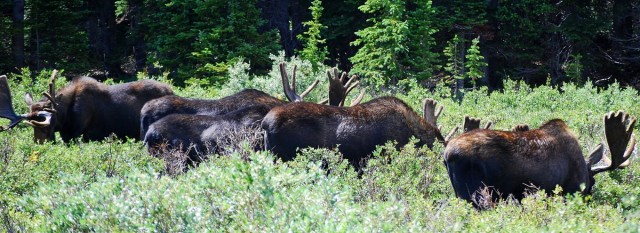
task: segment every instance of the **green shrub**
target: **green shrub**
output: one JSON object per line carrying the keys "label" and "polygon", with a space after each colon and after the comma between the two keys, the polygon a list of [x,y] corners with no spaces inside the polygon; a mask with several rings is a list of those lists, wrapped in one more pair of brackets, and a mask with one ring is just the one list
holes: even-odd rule
{"label": "green shrub", "polygon": [[[268,152],[252,152],[247,162],[245,154],[235,153],[225,156],[216,156],[181,175],[173,176],[166,175],[163,161],[148,155],[142,143],[135,141],[114,141],[62,144],[58,137],[58,143],[33,144],[31,127],[20,125],[0,134],[0,231],[52,232],[69,231],[294,231],[349,231],[368,232],[391,231],[426,231],[430,232],[475,231],[527,232],[534,231],[572,232],[583,231],[638,231],[640,219],[640,165],[635,157],[629,168],[597,175],[593,193],[589,195],[548,196],[541,192],[534,192],[521,202],[501,201],[488,211],[477,211],[470,204],[455,197],[442,158],[443,145],[437,142],[432,150],[425,147],[417,148],[411,143],[398,149],[391,143],[380,147],[370,158],[362,174],[358,174],[336,150],[320,149],[301,149],[297,158],[290,162],[282,162]],[[434,92],[408,80],[395,87],[377,91],[376,95],[397,95],[420,113],[422,101],[426,96],[435,99],[446,108],[438,121],[445,131],[461,124],[464,114],[493,121],[496,129],[509,129],[517,123],[526,123],[535,128],[551,118],[564,119],[578,138],[585,154],[603,140],[602,116],[607,112],[622,109],[640,118],[639,98],[636,91],[620,88],[616,83],[607,89],[585,86],[565,85],[562,92],[546,86],[534,88],[507,81],[505,91],[489,93],[484,89],[466,91],[461,99],[453,99],[448,87],[437,86]],[[214,98],[234,93],[246,87],[253,87],[277,96],[281,91],[279,72],[275,69],[267,76],[249,76],[246,63],[236,63],[230,73],[238,83],[230,82],[219,88],[196,82],[185,88],[177,88],[175,92],[189,97]],[[10,87],[16,98],[27,92],[39,93],[47,86],[48,74],[37,74],[35,82],[31,82],[32,75],[26,69],[21,75],[10,77]],[[326,98],[326,77],[324,72],[313,73],[309,63],[295,59],[291,62],[299,65],[299,77],[303,86],[317,78],[325,82],[308,99],[314,101]],[[26,103],[14,98],[16,112],[26,112]],[[284,57],[274,57],[274,69]],[[65,85],[64,80],[57,80],[56,87]]]}

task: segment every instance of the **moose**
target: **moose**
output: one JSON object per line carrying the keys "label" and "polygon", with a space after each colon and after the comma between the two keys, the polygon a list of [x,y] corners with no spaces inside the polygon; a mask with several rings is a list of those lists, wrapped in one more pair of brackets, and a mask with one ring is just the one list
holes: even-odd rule
{"label": "moose", "polygon": [[84,141],[101,140],[113,134],[122,139],[129,138],[137,139],[139,135],[140,110],[147,101],[164,96],[173,94],[171,87],[166,84],[151,80],[143,80],[121,84],[107,85],[89,77],[76,77],[66,86],[56,92],[54,85],[57,71],[54,71],[50,79],[49,91],[42,94],[46,97],[35,103],[30,94],[25,95],[25,100],[29,106],[30,112],[22,115],[15,114],[12,105],[11,97],[6,78],[0,79],[0,85],[3,92],[0,96],[0,111],[2,117],[10,119],[11,123],[8,128],[14,127],[19,122],[25,120],[27,124],[32,125],[34,130],[34,140],[39,143],[55,140],[55,131],[60,132],[60,136],[65,143],[80,137]]}
{"label": "moose", "polygon": [[[585,162],[580,146],[576,137],[562,120],[554,119],[545,123],[537,129],[530,130],[528,125],[521,124],[508,131],[481,129],[471,130],[452,139],[447,145],[444,151],[444,161],[452,184],[457,197],[471,202],[478,208],[486,208],[479,203],[485,203],[489,195],[492,201],[512,196],[519,201],[531,187],[536,187],[548,193],[552,193],[556,186],[560,186],[563,193],[590,193],[595,183],[594,175],[606,171],[627,167],[630,162],[629,158],[634,148],[635,140],[633,129],[636,119],[625,112],[619,111],[617,113],[611,112],[604,116],[604,125],[606,140],[611,157],[604,156],[603,144],[598,144]],[[596,165],[602,160],[603,165]]]}
{"label": "moose", "polygon": [[414,136],[418,139],[418,146],[426,145],[431,148],[436,140],[444,143],[445,139],[437,126],[436,121],[442,110],[442,105],[436,110],[437,101],[426,98],[423,103],[423,118],[415,112],[403,101],[394,97],[379,97],[364,103],[348,107],[330,106],[304,102],[287,104],[275,107],[264,117],[261,126],[265,131],[265,148],[270,150],[285,161],[292,160],[296,155],[296,149],[308,147],[323,148],[337,148],[350,163],[358,169],[363,159],[374,151],[376,146],[384,144],[388,141],[395,141],[399,147],[409,142],[410,138]]}
{"label": "moose", "polygon": [[[229,105],[236,104],[238,109],[224,114],[212,114],[208,115],[200,114],[170,114],[156,121],[150,125],[144,137],[144,141],[150,153],[155,155],[167,151],[177,150],[181,152],[187,152],[190,164],[199,162],[208,154],[220,152],[218,146],[219,140],[226,138],[232,132],[256,130],[264,116],[277,104],[281,105],[287,103],[265,94],[260,96],[263,100],[252,102],[246,99],[232,103],[229,99],[243,97],[241,96],[249,90],[245,90],[233,96],[223,98],[218,101],[204,101],[211,104],[222,103],[229,109],[233,109]],[[330,81],[329,92],[329,102],[339,105],[344,103],[344,99],[348,94],[359,82],[354,82],[355,76],[346,81],[346,73],[342,73],[342,76],[338,77],[337,69],[334,69],[334,74],[327,72]],[[281,77],[285,94],[290,101],[301,101],[316,85],[315,83],[303,93],[298,95],[295,90],[295,77],[296,67],[293,68],[293,83],[289,85],[289,80],[284,62],[280,66]],[[362,94],[352,102],[356,103],[362,98]],[[210,105],[207,109],[222,109]],[[262,149],[259,143],[253,150]]]}
{"label": "moose", "polygon": [[[233,95],[218,99],[208,100],[210,99],[196,99],[183,97],[172,95],[159,98],[149,102],[142,108],[141,113],[142,117],[140,125],[142,139],[145,135],[150,125],[160,119],[171,114],[179,114],[208,115],[212,116],[225,114],[250,105],[265,105],[271,107],[288,103],[261,91],[253,89],[245,89]],[[292,79],[293,85],[289,84],[288,77],[284,76],[282,80],[286,96],[289,101],[295,102],[302,101],[302,98],[311,92],[319,82],[319,80],[314,81],[301,95],[296,94],[295,78],[296,66],[294,66]],[[280,67],[281,73],[285,67],[285,64],[281,62]]]}

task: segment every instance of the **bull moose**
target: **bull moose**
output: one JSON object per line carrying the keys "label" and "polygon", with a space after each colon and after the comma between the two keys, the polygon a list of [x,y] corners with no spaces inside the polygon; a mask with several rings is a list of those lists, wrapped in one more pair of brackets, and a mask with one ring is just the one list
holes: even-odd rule
{"label": "bull moose", "polygon": [[313,147],[318,148],[337,148],[352,165],[359,169],[361,160],[375,150],[376,146],[384,144],[388,141],[396,141],[398,146],[406,145],[413,135],[419,140],[418,145],[426,145],[431,148],[436,140],[444,143],[445,139],[436,125],[436,121],[442,110],[442,105],[436,110],[437,102],[431,99],[425,99],[423,106],[424,114],[422,118],[400,99],[393,97],[379,97],[368,102],[349,107],[329,106],[303,102],[284,105],[273,108],[264,118],[261,125],[265,131],[265,148],[270,150],[285,161],[292,160],[296,155],[297,148]]}
{"label": "bull moose", "polygon": [[[550,120],[537,129],[532,130],[526,125],[519,125],[508,131],[477,129],[464,133],[450,141],[444,151],[444,159],[452,185],[458,197],[471,202],[477,207],[485,208],[478,203],[486,203],[487,198],[495,200],[512,196],[519,201],[531,187],[537,187],[551,194],[556,186],[560,186],[563,193],[590,193],[595,182],[594,175],[604,171],[627,167],[630,162],[629,158],[636,142],[633,129],[636,118],[619,110],[617,113],[611,112],[604,117],[605,139],[612,158],[604,156],[603,144],[597,145],[585,162],[578,140],[561,119]],[[603,165],[596,166],[602,159]]]}
{"label": "bull moose", "polygon": [[[167,96],[150,101],[141,109],[141,137],[144,137],[150,125],[160,119],[171,114],[179,114],[208,115],[212,116],[225,114],[250,105],[263,105],[271,107],[288,103],[261,91],[253,89],[245,89],[233,95],[218,99],[197,99],[182,97],[174,95]],[[295,79],[296,66],[294,66],[292,79],[293,85],[289,84],[288,77],[284,76],[282,80],[286,96],[288,100],[293,102],[302,101],[302,98],[315,88],[319,81],[317,80],[300,95],[296,94]],[[285,68],[285,64],[281,62],[280,67],[281,72]]]}
{"label": "bull moose", "polygon": [[44,93],[45,98],[37,102],[33,101],[31,95],[27,94],[25,100],[29,106],[31,112],[21,115],[15,114],[11,105],[11,97],[6,79],[0,80],[3,92],[0,96],[0,111],[2,117],[12,119],[9,128],[24,120],[34,128],[34,141],[41,143],[47,140],[53,141],[55,137],[54,132],[59,131],[62,140],[66,143],[75,138],[80,138],[85,141],[92,140],[101,140],[113,134],[120,138],[139,138],[140,110],[147,101],[174,93],[169,85],[151,80],[143,80],[121,84],[109,85],[101,83],[90,77],[76,77],[66,86],[56,92],[54,86],[57,71],[54,71],[49,84],[49,91]]}
{"label": "bull moose", "polygon": [[[218,146],[219,140],[228,137],[231,132],[253,130],[257,129],[262,119],[276,104],[281,105],[287,103],[266,95],[259,95],[263,100],[252,102],[246,99],[239,100],[233,103],[228,99],[240,99],[247,96],[241,93],[255,90],[246,90],[233,96],[223,98],[218,101],[204,101],[213,105],[207,109],[219,109],[214,104],[223,103],[227,109],[231,109],[230,105],[235,104],[236,110],[226,113],[205,115],[202,110],[199,114],[170,114],[156,121],[150,125],[144,137],[144,141],[151,154],[158,154],[167,151],[177,150],[181,152],[188,152],[189,163],[201,161],[203,157],[209,154],[220,152]],[[346,81],[346,72],[339,77],[336,68],[333,75],[327,72],[330,82],[329,91],[330,103],[339,105],[344,103],[344,99],[348,94],[358,83],[354,82],[355,76]],[[301,101],[316,84],[314,84],[302,94],[298,95],[295,91],[295,65],[293,71],[293,83],[289,85],[289,80],[284,62],[280,66],[281,77],[285,94],[290,101]],[[356,103],[362,98],[362,94],[352,102]],[[260,149],[261,145],[257,145],[256,149]]]}

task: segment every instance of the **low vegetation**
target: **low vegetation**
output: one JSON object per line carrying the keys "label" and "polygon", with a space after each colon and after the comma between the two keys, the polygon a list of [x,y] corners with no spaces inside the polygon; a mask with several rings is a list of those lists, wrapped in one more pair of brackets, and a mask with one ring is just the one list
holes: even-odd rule
{"label": "low vegetation", "polygon": [[[196,168],[183,172],[148,154],[141,142],[112,140],[64,145],[58,136],[57,143],[35,144],[32,140],[32,129],[21,125],[0,134],[0,232],[85,231],[111,232],[116,231],[217,231],[224,230],[249,232],[295,231],[356,231],[361,232],[384,231],[483,231],[521,232],[532,231],[577,232],[582,231],[640,231],[640,162],[635,151],[629,168],[598,175],[592,194],[588,196],[547,196],[541,191],[533,191],[519,203],[512,200],[486,204],[493,206],[489,211],[478,211],[470,204],[455,197],[442,158],[443,144],[436,143],[432,151],[426,147],[416,148],[413,142],[398,150],[390,143],[377,149],[371,157],[366,168],[359,175],[336,151],[320,149],[303,149],[295,160],[283,163],[267,152],[247,152],[248,145],[237,142],[228,142],[238,149],[219,156],[213,156]],[[412,82],[401,82],[398,87],[381,90],[368,90],[364,102],[374,96],[393,95],[402,99],[419,113],[425,96],[435,99],[446,108],[438,120],[445,132],[461,123],[465,114],[495,122],[495,129],[508,129],[521,122],[536,128],[548,119],[562,118],[577,136],[585,155],[603,139],[602,116],[607,112],[621,109],[640,117],[640,98],[636,90],[622,89],[616,84],[606,89],[568,84],[559,90],[545,86],[533,88],[510,80],[503,91],[488,93],[487,89],[465,90],[461,98],[452,96],[449,87],[439,86],[430,91]],[[177,94],[188,97],[213,98],[227,95],[246,87],[258,88],[274,96],[284,97],[279,85],[270,86],[269,80],[278,80],[278,72],[256,77],[248,75],[246,65],[239,63],[230,68],[229,84],[219,87],[205,87],[196,81],[188,82],[186,88],[176,88]],[[32,84],[30,78],[10,77],[16,111],[25,112],[26,104],[18,97],[27,92],[38,93],[46,87],[49,74],[43,73]],[[327,81],[324,72],[313,72],[310,65],[297,60],[302,86],[316,79],[322,80],[319,88],[310,95],[310,101],[322,100],[326,91]],[[273,64],[281,62],[275,57]]]}

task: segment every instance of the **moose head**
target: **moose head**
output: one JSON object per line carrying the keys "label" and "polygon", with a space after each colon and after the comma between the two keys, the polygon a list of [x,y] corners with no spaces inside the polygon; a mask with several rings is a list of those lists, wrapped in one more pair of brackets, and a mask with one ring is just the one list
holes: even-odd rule
{"label": "moose head", "polygon": [[14,111],[12,105],[12,99],[6,76],[0,76],[0,117],[8,118],[11,122],[5,129],[3,126],[2,130],[6,130],[15,126],[22,121],[34,127],[34,138],[38,143],[48,139],[53,139],[57,113],[59,107],[55,98],[55,81],[58,71],[54,70],[51,76],[49,84],[49,91],[42,94],[46,97],[42,100],[34,103],[30,94],[25,94],[25,100],[29,106],[30,112],[22,115],[17,115]]}
{"label": "moose head", "polygon": [[163,96],[174,94],[169,85],[151,80],[145,80],[113,85],[107,85],[89,77],[76,77],[67,85],[56,92],[54,83],[58,72],[54,70],[49,83],[49,89],[41,100],[34,102],[30,94],[25,95],[25,100],[29,106],[30,113],[16,116],[11,105],[11,95],[5,78],[0,81],[0,107],[2,116],[11,120],[10,127],[14,127],[18,122],[23,121],[32,126],[34,130],[34,140],[39,143],[49,140],[54,141],[54,132],[59,132],[63,141],[68,142],[73,139],[81,137],[84,141],[93,140],[101,140],[113,134],[119,138],[124,139],[128,137],[137,139],[139,134],[140,110],[147,101]]}

